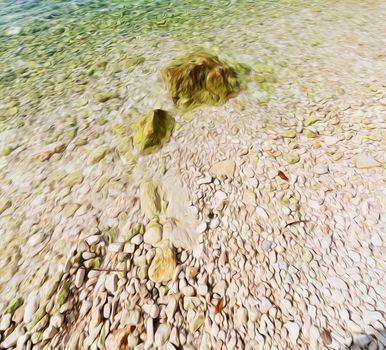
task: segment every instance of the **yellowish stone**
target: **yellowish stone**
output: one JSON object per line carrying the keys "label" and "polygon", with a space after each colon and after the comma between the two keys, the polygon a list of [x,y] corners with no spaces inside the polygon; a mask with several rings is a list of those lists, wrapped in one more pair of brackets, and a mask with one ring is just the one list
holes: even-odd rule
{"label": "yellowish stone", "polygon": [[281,134],[282,137],[287,138],[295,138],[296,136],[296,131],[294,129],[290,129],[285,131]]}
{"label": "yellowish stone", "polygon": [[142,183],[140,187],[140,199],[142,208],[150,219],[157,215],[161,212],[162,208],[161,190],[158,184],[151,180],[149,180]]}
{"label": "yellowish stone", "polygon": [[63,184],[66,186],[72,187],[73,186],[76,184],[81,184],[83,181],[84,176],[80,173],[82,172],[75,172],[68,174],[63,180]]}
{"label": "yellowish stone", "polygon": [[193,333],[197,331],[201,326],[204,323],[205,317],[203,312],[198,312],[195,316],[191,322],[189,326],[191,332]]}
{"label": "yellowish stone", "polygon": [[176,267],[176,259],[174,251],[169,248],[165,247],[156,249],[156,254],[152,261],[148,272],[150,280],[154,282],[166,282],[171,280],[173,276],[174,271]]}
{"label": "yellowish stone", "polygon": [[209,172],[219,178],[225,176],[229,178],[233,178],[235,170],[235,165],[234,161],[230,160],[225,160],[215,163],[210,167]]}
{"label": "yellowish stone", "polygon": [[308,129],[304,129],[302,132],[303,135],[309,138],[314,138],[318,135],[312,131]]}

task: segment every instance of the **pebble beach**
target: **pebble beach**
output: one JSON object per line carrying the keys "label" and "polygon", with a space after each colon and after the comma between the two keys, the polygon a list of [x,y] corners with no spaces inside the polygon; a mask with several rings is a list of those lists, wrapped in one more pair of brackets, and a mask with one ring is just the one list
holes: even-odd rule
{"label": "pebble beach", "polygon": [[[0,349],[104,350],[317,349],[371,350],[386,349],[386,24],[386,2],[376,0],[354,1],[212,1],[131,2],[123,1],[70,2],[65,6],[54,1],[0,2]],[[248,75],[235,93],[221,103],[182,110],[173,101],[161,72],[171,61],[196,50],[209,52],[230,65],[248,67]],[[169,131],[156,151],[142,155],[138,147],[139,120],[154,110],[168,111]]]}

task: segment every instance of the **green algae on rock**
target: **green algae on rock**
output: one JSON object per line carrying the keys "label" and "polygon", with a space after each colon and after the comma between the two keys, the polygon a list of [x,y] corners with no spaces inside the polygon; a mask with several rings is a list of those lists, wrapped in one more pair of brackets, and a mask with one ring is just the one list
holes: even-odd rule
{"label": "green algae on rock", "polygon": [[114,98],[118,98],[119,96],[117,92],[113,91],[108,91],[106,92],[96,93],[94,96],[95,101],[99,103],[103,103],[109,100]]}
{"label": "green algae on rock", "polygon": [[73,203],[67,203],[69,204],[65,204],[65,205],[63,208],[61,214],[62,212],[63,217],[68,218],[70,217],[79,209],[80,205],[81,204]]}
{"label": "green algae on rock", "polygon": [[1,214],[7,209],[11,207],[12,203],[10,200],[3,198],[1,198],[0,201],[0,214]]}
{"label": "green algae on rock", "polygon": [[153,153],[159,150],[169,139],[175,123],[174,118],[170,116],[168,112],[160,109],[156,109],[139,119],[133,126],[134,134],[133,142],[140,155],[145,155]]}
{"label": "green algae on rock", "polygon": [[55,299],[55,308],[54,310],[58,311],[61,305],[62,306],[65,302],[69,294],[69,289],[71,285],[70,281],[65,281],[58,291],[58,292]]}
{"label": "green algae on rock", "polygon": [[311,125],[319,121],[319,119],[317,117],[313,116],[312,116],[308,118],[304,121],[303,125],[306,127]]}
{"label": "green algae on rock", "polygon": [[295,164],[299,162],[300,161],[300,157],[299,155],[294,153],[295,154],[290,154],[285,157],[285,159],[287,162],[287,163],[291,164]]}
{"label": "green algae on rock", "polygon": [[19,297],[17,297],[10,301],[10,302],[6,308],[5,307],[4,313],[7,314],[9,313],[12,314],[22,305],[24,301],[23,298]]}
{"label": "green algae on rock", "polygon": [[303,129],[302,134],[307,137],[310,138],[315,138],[317,135],[318,134],[308,129]]}
{"label": "green algae on rock", "polygon": [[140,186],[140,197],[141,207],[145,212],[148,218],[151,219],[159,214],[162,210],[162,192],[160,186],[155,182],[151,180],[143,182]]}
{"label": "green algae on rock", "polygon": [[12,153],[15,149],[15,148],[10,146],[6,146],[0,149],[0,157],[7,156]]}
{"label": "green algae on rock", "polygon": [[63,184],[66,186],[71,187],[77,184],[81,184],[82,183],[84,178],[81,172],[72,172],[74,173],[69,173],[63,180]]}
{"label": "green algae on rock", "polygon": [[91,152],[89,162],[90,165],[92,165],[100,162],[110,151],[109,147],[105,146],[101,146]]}
{"label": "green algae on rock", "polygon": [[182,56],[178,57],[161,71],[164,80],[168,91],[174,103],[177,107],[182,109],[191,108],[201,105],[219,105],[223,104],[240,90],[240,83],[238,80],[238,75],[235,68],[225,63],[221,62],[217,56],[202,51],[198,51]]}
{"label": "green algae on rock", "polygon": [[133,225],[128,229],[128,231],[125,237],[124,236],[125,241],[129,241],[130,240],[135,236],[139,234],[144,234],[145,230],[145,228],[143,224],[141,223]]}
{"label": "green algae on rock", "polygon": [[293,129],[289,129],[281,133],[281,136],[284,138],[295,138],[296,136],[296,131]]}

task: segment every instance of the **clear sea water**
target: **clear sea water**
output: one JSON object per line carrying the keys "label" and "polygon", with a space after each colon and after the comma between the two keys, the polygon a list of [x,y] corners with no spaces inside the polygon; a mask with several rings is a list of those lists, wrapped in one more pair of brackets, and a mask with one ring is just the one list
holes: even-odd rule
{"label": "clear sea water", "polygon": [[[371,0],[361,1],[342,1],[320,0],[314,1],[292,0],[267,0],[261,1],[239,0],[159,0],[111,1],[0,0],[0,119],[10,124],[15,116],[25,117],[40,108],[47,109],[43,104],[59,99],[55,104],[62,103],[71,95],[71,99],[77,98],[92,85],[112,87],[111,71],[127,73],[123,85],[127,85],[140,77],[143,85],[134,84],[131,94],[139,96],[146,88],[146,79],[152,80],[160,66],[179,54],[201,47],[215,51],[236,61],[251,64],[262,62],[272,62],[280,66],[295,66],[303,68],[303,63],[315,57],[315,62],[326,55],[331,55],[331,66],[340,66],[357,49],[368,53],[366,35],[378,36],[380,46],[373,49],[375,54],[381,54],[384,6],[382,1]],[[141,66],[142,75],[131,74],[127,66],[122,65],[122,60],[143,57],[147,61]],[[325,74],[318,68],[309,66],[309,71],[314,69],[316,75]],[[359,35],[363,35],[363,43],[357,40]],[[154,96],[151,90],[146,94]],[[117,87],[122,87],[122,79]]]}

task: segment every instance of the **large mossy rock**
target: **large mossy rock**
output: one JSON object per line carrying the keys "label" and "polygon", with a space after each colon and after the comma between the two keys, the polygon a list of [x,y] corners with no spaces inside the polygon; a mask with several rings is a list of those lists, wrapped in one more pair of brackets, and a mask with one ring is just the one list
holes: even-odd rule
{"label": "large mossy rock", "polygon": [[165,110],[157,109],[139,119],[133,126],[134,134],[133,142],[139,153],[142,155],[153,153],[157,151],[169,140],[174,124],[174,118],[169,115]]}
{"label": "large mossy rock", "polygon": [[192,108],[201,105],[220,105],[226,102],[231,96],[236,94],[240,88],[240,83],[237,78],[238,76],[236,69],[225,63],[221,62],[217,56],[201,51],[178,57],[161,71],[164,80],[168,91],[177,107],[183,109]]}

